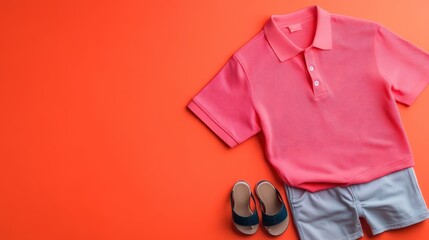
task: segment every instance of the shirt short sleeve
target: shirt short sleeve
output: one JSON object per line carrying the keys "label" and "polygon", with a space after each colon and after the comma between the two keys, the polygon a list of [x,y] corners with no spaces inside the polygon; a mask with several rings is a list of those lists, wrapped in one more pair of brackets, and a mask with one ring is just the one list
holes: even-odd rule
{"label": "shirt short sleeve", "polygon": [[382,25],[377,23],[377,27],[374,40],[375,57],[381,76],[390,83],[392,93],[396,101],[400,102],[409,106],[414,102],[427,85],[429,81],[429,54],[422,49],[412,44],[400,36],[394,33]]}
{"label": "shirt short sleeve", "polygon": [[216,74],[192,99],[186,106],[201,120],[218,136],[231,148],[239,144],[260,131],[260,127],[255,109],[253,105],[251,89],[247,76],[242,66],[236,56],[232,55],[225,64]]}

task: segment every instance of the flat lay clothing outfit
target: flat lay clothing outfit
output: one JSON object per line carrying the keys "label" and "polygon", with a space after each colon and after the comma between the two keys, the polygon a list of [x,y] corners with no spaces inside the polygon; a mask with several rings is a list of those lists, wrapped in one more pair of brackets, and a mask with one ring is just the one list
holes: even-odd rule
{"label": "flat lay clothing outfit", "polygon": [[261,31],[234,53],[216,75],[192,99],[187,106],[221,138],[232,148],[262,130],[265,140],[265,152],[268,160],[286,184],[313,192],[333,187],[367,182],[401,169],[414,166],[413,156],[402,125],[396,101],[410,106],[429,82],[429,54],[377,23],[332,13],[314,5],[289,14],[271,16]]}
{"label": "flat lay clothing outfit", "polygon": [[414,174],[414,159],[401,120],[396,101],[410,107],[429,83],[429,54],[379,23],[328,12],[317,5],[313,5],[288,14],[272,15],[260,31],[228,58],[227,62],[203,88],[192,99],[186,106],[231,148],[262,131],[264,138],[264,148],[267,159],[284,183],[294,217],[301,239],[357,239],[362,233],[358,217],[365,217],[375,234],[390,229],[406,226],[428,218],[428,211]]}

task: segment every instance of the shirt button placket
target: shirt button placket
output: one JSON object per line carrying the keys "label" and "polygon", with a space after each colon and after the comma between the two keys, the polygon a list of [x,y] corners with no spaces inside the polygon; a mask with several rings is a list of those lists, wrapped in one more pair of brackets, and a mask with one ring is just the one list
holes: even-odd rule
{"label": "shirt button placket", "polygon": [[318,68],[315,63],[315,57],[313,51],[310,49],[306,49],[304,53],[307,68],[311,78],[313,84],[312,88],[314,96],[314,97],[318,97],[324,94],[325,92],[325,88],[324,83],[321,79],[319,73]]}

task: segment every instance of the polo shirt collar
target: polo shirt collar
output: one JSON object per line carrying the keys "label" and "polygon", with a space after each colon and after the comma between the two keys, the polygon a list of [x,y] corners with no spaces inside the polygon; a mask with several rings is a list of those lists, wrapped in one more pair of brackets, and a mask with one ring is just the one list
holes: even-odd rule
{"label": "polo shirt collar", "polygon": [[317,5],[312,5],[314,6],[307,7],[292,13],[280,15],[272,15],[265,25],[263,30],[270,45],[279,59],[279,60],[283,61],[295,56],[299,53],[304,50],[296,45],[279,29],[279,25],[287,23],[311,16],[316,18],[316,30],[312,45],[312,46],[320,49],[327,50],[332,48],[332,42],[331,21],[329,12],[321,8]]}

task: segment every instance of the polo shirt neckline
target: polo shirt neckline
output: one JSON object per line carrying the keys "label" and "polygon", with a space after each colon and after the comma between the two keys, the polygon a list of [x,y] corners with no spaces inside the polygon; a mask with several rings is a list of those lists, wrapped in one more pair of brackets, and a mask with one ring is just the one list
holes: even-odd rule
{"label": "polo shirt neckline", "polygon": [[[292,13],[279,15],[271,15],[271,16],[265,25],[263,30],[271,47],[281,62],[293,57],[303,51],[312,47],[316,47],[323,50],[328,50],[332,48],[332,37],[330,13],[323,9],[317,5],[312,5],[312,6],[301,9]],[[312,18],[316,20],[316,28],[312,43],[310,46],[305,49],[298,46],[280,30],[281,26],[287,23],[291,23],[298,20],[309,19],[307,18]]]}

